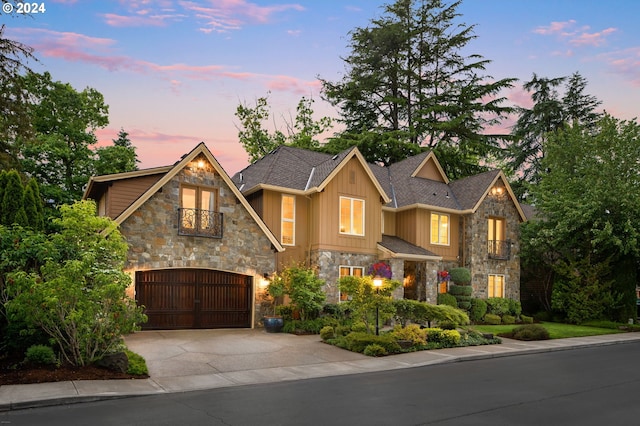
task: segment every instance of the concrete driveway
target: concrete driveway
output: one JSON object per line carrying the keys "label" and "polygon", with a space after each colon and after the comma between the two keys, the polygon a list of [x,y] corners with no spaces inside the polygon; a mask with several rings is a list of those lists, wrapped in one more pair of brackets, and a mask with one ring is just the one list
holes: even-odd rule
{"label": "concrete driveway", "polygon": [[182,390],[201,389],[236,384],[270,382],[305,377],[317,377],[343,373],[340,368],[341,363],[372,359],[361,354],[351,352],[323,343],[318,335],[308,335],[300,336],[284,333],[267,333],[262,329],[221,329],[219,330],[192,330],[148,331],[138,332],[125,338],[128,348],[145,358],[151,378],[166,390]]}

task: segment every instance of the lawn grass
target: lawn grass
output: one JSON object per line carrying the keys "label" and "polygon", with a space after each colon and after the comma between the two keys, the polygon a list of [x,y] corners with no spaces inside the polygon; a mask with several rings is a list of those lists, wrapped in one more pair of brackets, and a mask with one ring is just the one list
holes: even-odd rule
{"label": "lawn grass", "polygon": [[[549,322],[540,323],[549,331],[550,339],[556,339],[576,337],[581,337],[599,335],[620,333],[624,331],[610,328],[605,328],[577,325]],[[509,332],[519,325],[472,325],[469,328],[482,333],[492,333],[496,335]]]}

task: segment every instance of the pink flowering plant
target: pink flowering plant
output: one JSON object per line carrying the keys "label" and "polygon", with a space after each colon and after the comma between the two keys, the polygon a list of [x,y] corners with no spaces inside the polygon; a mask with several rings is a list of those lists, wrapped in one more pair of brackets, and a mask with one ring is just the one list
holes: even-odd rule
{"label": "pink flowering plant", "polygon": [[450,274],[449,273],[447,270],[441,270],[443,271],[438,271],[437,276],[438,274],[438,282],[449,282],[451,278]]}
{"label": "pink flowering plant", "polygon": [[369,268],[368,275],[374,276],[378,276],[382,278],[391,279],[392,275],[391,267],[387,263],[383,262],[378,262],[373,264]]}

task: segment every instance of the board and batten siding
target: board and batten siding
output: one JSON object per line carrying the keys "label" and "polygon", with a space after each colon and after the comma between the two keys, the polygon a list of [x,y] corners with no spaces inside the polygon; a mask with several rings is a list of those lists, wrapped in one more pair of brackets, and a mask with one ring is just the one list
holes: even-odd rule
{"label": "board and batten siding", "polygon": [[118,216],[137,199],[159,180],[164,175],[159,174],[112,181],[108,190],[103,197],[106,197],[106,215],[112,218],[116,218]]}
{"label": "board and batten siding", "polygon": [[[356,158],[352,158],[336,175],[319,194],[314,194],[311,208],[314,213],[311,219],[320,226],[314,226],[317,230],[312,233],[311,250],[326,250],[343,251],[353,253],[366,253],[373,254],[377,252],[377,244],[381,239],[381,198],[380,194],[361,164]],[[347,235],[339,233],[339,220],[340,214],[339,201],[341,196],[365,200],[364,236]]]}
{"label": "board and batten siding", "polygon": [[[432,210],[424,209],[411,209],[396,213],[396,235],[401,238],[413,244],[429,250],[435,254],[443,257],[443,260],[456,260],[459,254],[459,215],[448,213],[450,218],[449,225],[450,229],[448,245],[441,245],[431,244],[430,238],[431,232],[431,216]],[[434,210],[435,213],[440,213]]]}

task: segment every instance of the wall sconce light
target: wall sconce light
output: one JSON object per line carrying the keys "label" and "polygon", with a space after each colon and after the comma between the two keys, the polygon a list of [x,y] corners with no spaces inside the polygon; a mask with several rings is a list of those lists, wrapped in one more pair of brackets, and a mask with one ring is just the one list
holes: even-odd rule
{"label": "wall sconce light", "polygon": [[493,186],[491,190],[492,195],[500,196],[503,195],[504,191],[504,189],[503,187]]}
{"label": "wall sconce light", "polygon": [[197,163],[197,167],[200,169],[203,169],[205,166],[205,162],[203,160],[199,160]]}
{"label": "wall sconce light", "polygon": [[262,278],[260,278],[259,283],[259,287],[263,289],[267,287],[269,285],[270,281],[269,274],[264,272]]}

